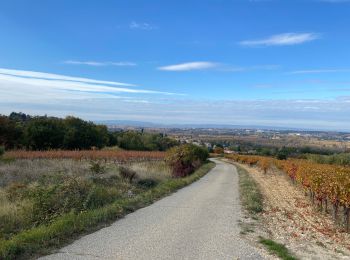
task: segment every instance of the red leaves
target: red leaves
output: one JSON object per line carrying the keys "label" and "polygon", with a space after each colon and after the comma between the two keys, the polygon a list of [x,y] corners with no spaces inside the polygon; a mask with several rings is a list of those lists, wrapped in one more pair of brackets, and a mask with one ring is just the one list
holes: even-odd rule
{"label": "red leaves", "polygon": [[137,151],[124,151],[102,150],[60,150],[38,151],[32,151],[18,150],[16,151],[10,151],[5,153],[5,158],[24,159],[74,159],[78,160],[85,159],[89,159],[93,160],[100,159],[108,159],[121,161],[125,161],[139,159],[164,159],[165,155],[165,152],[159,152]]}

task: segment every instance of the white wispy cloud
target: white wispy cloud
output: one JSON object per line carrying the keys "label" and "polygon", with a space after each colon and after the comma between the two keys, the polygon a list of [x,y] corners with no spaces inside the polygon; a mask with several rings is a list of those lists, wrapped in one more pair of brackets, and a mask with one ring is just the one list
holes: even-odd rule
{"label": "white wispy cloud", "polygon": [[211,62],[198,61],[196,62],[190,62],[178,64],[170,65],[159,67],[158,66],[158,70],[169,71],[183,71],[200,70],[204,70],[209,69],[216,68],[221,65],[219,63]]}
{"label": "white wispy cloud", "polygon": [[129,62],[125,61],[121,62],[110,62],[106,61],[102,62],[98,61],[83,61],[71,60],[67,60],[62,63],[76,65],[100,66],[136,66],[137,64],[133,62]]}
{"label": "white wispy cloud", "polygon": [[129,28],[131,29],[146,30],[153,30],[158,28],[156,26],[149,23],[143,22],[139,22],[133,21],[129,24]]}
{"label": "white wispy cloud", "polygon": [[247,40],[239,42],[240,45],[247,46],[275,46],[294,45],[301,44],[303,43],[312,41],[321,38],[320,34],[314,33],[284,33],[282,34],[273,35],[271,36],[263,39],[251,40]]}
{"label": "white wispy cloud", "polygon": [[178,64],[169,65],[156,68],[159,70],[170,71],[181,71],[202,70],[206,70],[213,69],[217,71],[228,72],[245,72],[259,70],[275,70],[280,68],[282,66],[278,65],[263,65],[241,66],[235,66],[230,64],[220,63],[222,62],[195,61],[197,62],[190,62]]}
{"label": "white wispy cloud", "polygon": [[181,95],[181,94],[137,88],[137,89],[125,87],[132,84],[109,81],[103,81],[91,79],[66,76],[62,75],[38,72],[4,69],[0,69],[0,96],[14,102],[22,96],[22,100],[33,100],[40,103],[41,100],[60,99],[65,99],[70,98],[79,99],[94,98],[98,97],[102,98],[111,97],[117,98],[121,94],[146,94],[169,95]]}
{"label": "white wispy cloud", "polygon": [[289,72],[288,74],[312,74],[327,73],[331,73],[346,72],[350,72],[350,69],[313,69],[309,70],[298,70]]}
{"label": "white wispy cloud", "polygon": [[104,93],[108,92],[113,93],[142,93],[165,94],[172,94],[174,93],[161,92],[149,90],[135,89],[128,88],[122,87],[118,87],[103,85],[91,84],[80,82],[76,82],[60,80],[53,80],[41,78],[27,78],[4,74],[0,74],[0,83],[3,83],[4,81],[17,83],[18,84],[37,86],[58,89],[66,91],[72,91],[99,92]]}
{"label": "white wispy cloud", "polygon": [[0,74],[9,75],[28,78],[36,78],[52,80],[60,80],[64,81],[81,82],[88,83],[105,84],[119,86],[137,86],[133,84],[119,82],[111,81],[107,81],[91,79],[88,78],[76,77],[67,76],[56,74],[40,72],[21,70],[16,70],[10,69],[0,68]]}

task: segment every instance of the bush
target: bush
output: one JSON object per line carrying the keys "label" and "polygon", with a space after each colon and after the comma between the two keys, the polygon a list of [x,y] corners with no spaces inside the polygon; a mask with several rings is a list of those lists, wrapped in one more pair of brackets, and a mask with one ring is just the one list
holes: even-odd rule
{"label": "bush", "polygon": [[117,188],[110,188],[94,185],[90,190],[90,191],[85,200],[84,205],[84,209],[95,209],[103,206],[112,202],[119,197],[121,197],[121,195],[120,190],[119,192]]}
{"label": "bush", "polygon": [[206,161],[209,155],[207,149],[196,145],[190,144],[180,145],[169,150],[166,157],[166,161],[171,168],[173,177],[184,177],[191,174],[198,168],[202,165],[202,163]]}
{"label": "bush", "polygon": [[122,179],[127,180],[130,182],[128,183],[132,183],[133,179],[137,176],[137,173],[134,171],[128,168],[124,167],[119,167],[120,175]]}
{"label": "bush", "polygon": [[84,209],[84,204],[90,192],[92,187],[92,183],[80,178],[67,178],[61,183],[53,185],[43,186],[38,184],[31,187],[28,196],[33,203],[33,221],[37,224],[45,223],[64,213],[68,213],[72,210],[80,211]]}

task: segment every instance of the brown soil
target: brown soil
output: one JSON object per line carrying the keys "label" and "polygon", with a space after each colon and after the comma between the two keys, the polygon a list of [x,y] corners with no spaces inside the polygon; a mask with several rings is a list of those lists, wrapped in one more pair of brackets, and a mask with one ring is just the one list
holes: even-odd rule
{"label": "brown soil", "polygon": [[275,170],[271,170],[266,174],[256,168],[240,164],[239,165],[247,170],[259,185],[264,198],[264,211],[261,218],[257,224],[264,234],[268,233],[271,239],[284,244],[299,258],[304,259],[350,259],[350,234],[335,225],[330,215],[319,211],[311,202],[300,187],[292,183],[285,173]]}

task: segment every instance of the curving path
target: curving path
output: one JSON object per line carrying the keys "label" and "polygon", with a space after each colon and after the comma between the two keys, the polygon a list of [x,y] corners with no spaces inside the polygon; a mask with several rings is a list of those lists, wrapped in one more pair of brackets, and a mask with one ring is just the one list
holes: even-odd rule
{"label": "curving path", "polygon": [[88,235],[61,249],[57,253],[41,258],[44,259],[133,259],[247,259],[263,259],[258,250],[252,247],[239,236],[240,229],[238,222],[241,212],[238,188],[238,176],[234,165],[213,159],[217,165],[203,178],[171,195],[160,200],[149,206],[136,211],[117,221],[110,226]]}

